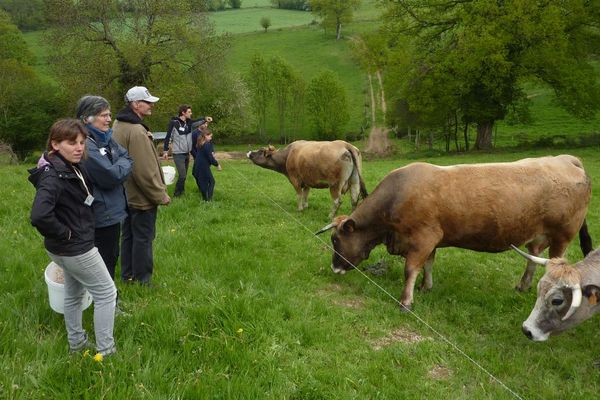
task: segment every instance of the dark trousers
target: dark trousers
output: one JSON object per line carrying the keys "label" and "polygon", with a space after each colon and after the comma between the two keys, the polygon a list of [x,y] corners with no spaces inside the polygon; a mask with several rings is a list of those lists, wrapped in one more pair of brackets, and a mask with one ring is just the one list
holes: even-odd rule
{"label": "dark trousers", "polygon": [[108,271],[114,282],[115,272],[118,256],[119,258],[119,246],[121,227],[121,223],[95,229],[95,246],[97,247],[100,254],[106,265]]}
{"label": "dark trousers", "polygon": [[135,209],[130,207],[128,215],[123,224],[121,256],[121,278],[125,281],[133,280],[142,283],[150,283],[153,271],[153,241],[155,237],[155,226],[157,215],[157,207],[147,210],[143,210]]}
{"label": "dark trousers", "polygon": [[189,164],[189,154],[173,154],[173,157],[178,176],[178,181],[177,179],[174,195],[177,196],[183,194],[185,190],[185,183],[187,175]]}
{"label": "dark trousers", "polygon": [[215,185],[215,180],[211,173],[210,175],[200,176],[196,177],[196,182],[203,199],[203,200],[208,201],[212,201],[213,194]]}

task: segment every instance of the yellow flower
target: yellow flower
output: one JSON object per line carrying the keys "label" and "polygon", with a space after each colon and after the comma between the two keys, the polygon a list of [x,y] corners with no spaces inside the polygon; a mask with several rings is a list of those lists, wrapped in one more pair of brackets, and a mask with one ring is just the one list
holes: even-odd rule
{"label": "yellow flower", "polygon": [[237,331],[238,334],[242,334],[243,333],[243,329],[241,328],[240,327]]}
{"label": "yellow flower", "polygon": [[98,362],[102,362],[103,360],[103,355],[101,353],[97,353],[94,357],[94,361]]}
{"label": "yellow flower", "polygon": [[84,357],[88,357],[90,354],[90,350],[88,349],[84,351],[83,356]]}
{"label": "yellow flower", "polygon": [[169,231],[172,233],[174,233],[176,230],[174,228]]}

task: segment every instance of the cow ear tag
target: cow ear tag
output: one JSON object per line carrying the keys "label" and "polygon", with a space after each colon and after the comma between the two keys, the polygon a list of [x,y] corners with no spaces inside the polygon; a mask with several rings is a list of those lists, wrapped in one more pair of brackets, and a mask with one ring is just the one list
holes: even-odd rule
{"label": "cow ear tag", "polygon": [[584,288],[584,294],[587,298],[590,305],[596,305],[598,302],[598,297],[600,293],[600,288],[594,285],[589,285]]}

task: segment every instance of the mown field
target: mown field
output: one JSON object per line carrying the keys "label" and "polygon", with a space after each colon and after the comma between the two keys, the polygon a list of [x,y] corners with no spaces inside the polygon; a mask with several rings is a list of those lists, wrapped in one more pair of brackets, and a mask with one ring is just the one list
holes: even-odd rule
{"label": "mown field", "polygon": [[[0,398],[14,399],[69,398],[140,399],[433,399],[581,399],[595,397],[600,389],[599,370],[591,365],[600,355],[596,341],[597,319],[544,343],[529,342],[519,328],[535,303],[535,290],[522,294],[513,289],[523,272],[525,262],[514,253],[488,254],[455,249],[439,249],[435,262],[433,291],[415,294],[414,314],[401,313],[397,303],[403,283],[403,262],[378,246],[361,267],[377,263],[387,268],[351,272],[341,277],[330,272],[331,251],[327,235],[316,237],[312,233],[327,223],[330,202],[327,190],[312,191],[308,211],[295,212],[295,193],[284,177],[241,160],[223,162],[222,172],[215,172],[217,183],[214,203],[202,203],[195,185],[188,179],[186,195],[160,210],[155,245],[156,270],[153,289],[117,284],[124,313],[116,318],[115,337],[120,352],[100,363],[80,354],[69,355],[62,316],[50,310],[43,273],[48,260],[39,234],[30,226],[28,217],[34,189],[27,181],[26,165],[1,167],[0,228],[4,240],[0,241],[0,354]],[[600,162],[597,148],[466,155],[429,159],[436,164],[447,164],[514,160],[519,158],[568,152],[582,157],[595,186],[587,223],[594,238],[600,241]],[[410,162],[405,158],[365,161],[364,174],[370,192],[387,172]],[[571,245],[566,256],[573,261],[582,258],[576,239]],[[85,312],[85,327],[92,333],[92,307]],[[350,212],[347,197],[340,212]],[[537,271],[536,283],[543,271]]]}

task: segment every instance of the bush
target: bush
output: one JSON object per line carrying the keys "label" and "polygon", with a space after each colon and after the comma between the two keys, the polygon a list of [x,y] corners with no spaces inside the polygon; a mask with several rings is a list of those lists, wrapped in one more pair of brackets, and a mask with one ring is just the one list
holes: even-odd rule
{"label": "bush", "polygon": [[309,2],[304,0],[272,0],[272,4],[278,8],[282,9],[303,10],[308,10],[309,8]]}
{"label": "bush", "polygon": [[241,6],[242,1],[240,0],[229,0],[230,7],[234,9],[238,9],[242,7]]}

